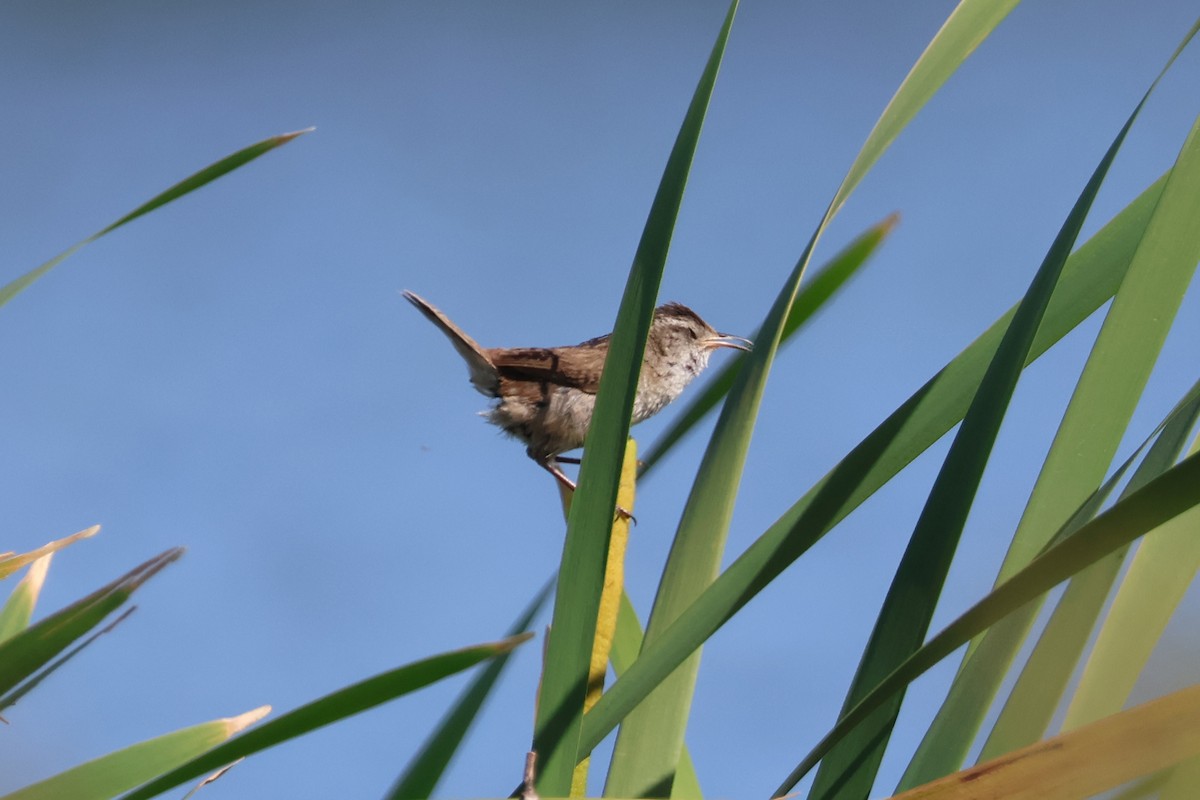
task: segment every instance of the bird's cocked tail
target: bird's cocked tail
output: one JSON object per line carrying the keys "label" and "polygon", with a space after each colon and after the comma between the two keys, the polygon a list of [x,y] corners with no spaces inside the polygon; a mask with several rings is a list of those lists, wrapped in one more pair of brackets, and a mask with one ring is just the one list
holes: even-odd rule
{"label": "bird's cocked tail", "polygon": [[498,397],[500,380],[498,371],[484,349],[456,325],[442,312],[430,303],[411,291],[405,290],[402,295],[444,333],[467,364],[471,382],[478,391],[490,397]]}

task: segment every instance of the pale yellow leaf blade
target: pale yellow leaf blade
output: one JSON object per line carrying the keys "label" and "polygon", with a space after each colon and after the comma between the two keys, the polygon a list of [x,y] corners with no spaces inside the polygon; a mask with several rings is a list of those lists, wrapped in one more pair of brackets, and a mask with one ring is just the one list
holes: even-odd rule
{"label": "pale yellow leaf blade", "polygon": [[50,553],[56,552],[75,542],[92,536],[99,532],[101,526],[95,525],[64,538],[50,542],[43,546],[22,554],[6,554],[0,557],[0,580],[7,577],[26,565]]}
{"label": "pale yellow leaf blade", "polygon": [[893,800],[1081,800],[1200,755],[1200,683],[1115,715],[893,796]]}

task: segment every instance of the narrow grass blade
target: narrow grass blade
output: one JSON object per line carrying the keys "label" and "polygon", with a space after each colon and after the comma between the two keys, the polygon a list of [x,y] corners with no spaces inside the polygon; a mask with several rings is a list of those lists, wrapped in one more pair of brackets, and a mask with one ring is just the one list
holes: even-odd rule
{"label": "narrow grass blade", "polygon": [[[979,757],[982,762],[1041,739],[1048,728],[1127,554],[1127,548],[1121,548],[1072,578],[1041,635],[992,728]],[[1123,493],[1127,495],[1160,474],[1177,461],[1187,444],[1187,437],[1200,415],[1200,382],[1197,382],[1160,427],[1161,431]],[[1065,529],[1071,532],[1095,514],[1107,491],[1101,491],[1095,502],[1085,504],[1085,513],[1076,515]],[[1105,490],[1116,484],[1138,453],[1134,454],[1105,484]]]}
{"label": "narrow grass blade", "polygon": [[[1118,592],[1087,663],[1063,723],[1063,730],[1070,730],[1114,712],[1122,707],[1169,620],[1200,568],[1200,510],[1194,510],[1170,521],[1142,541]],[[1199,438],[1190,449],[1194,455],[1200,444]]]}
{"label": "narrow grass blade", "polygon": [[585,753],[579,751],[579,737],[591,652],[622,460],[644,348],[673,229],[704,119],[737,8],[735,0],[729,9],[667,162],[634,259],[616,321],[580,468],[578,493],[572,501],[540,694],[534,742],[539,764],[538,791],[544,796],[568,794],[574,767]]}
{"label": "narrow grass blade", "polygon": [[191,788],[180,800],[191,800],[202,789],[218,780],[243,761],[245,759],[239,759],[226,765],[210,774],[202,779]]}
{"label": "narrow grass blade", "polygon": [[[617,623],[611,654],[611,661],[615,675],[619,678],[637,659],[643,643],[643,630],[637,614],[627,594],[622,594]],[[685,744],[681,754],[672,789],[671,798],[699,798],[703,795],[691,756]]]}
{"label": "narrow grass blade", "polygon": [[0,644],[0,694],[6,693],[15,687],[126,602],[143,583],[183,555],[182,547],[167,551],[135,568],[125,575],[75,603],[29,627]]}
{"label": "narrow grass blade", "polygon": [[7,640],[17,633],[27,628],[51,562],[54,553],[48,553],[32,562],[29,570],[13,590],[0,613],[0,642]]}
{"label": "narrow grass blade", "polygon": [[[585,720],[581,750],[593,748],[668,674],[747,603],[833,527],[960,421],[1015,311],[1013,307],[915,393],[846,456],[745,551],[694,603],[655,645],[646,648],[624,676],[612,686]],[[1164,177],[1150,186],[1071,257],[1036,338],[1030,360],[1041,355],[1113,295],[1165,184]]]}
{"label": "narrow grass blade", "polygon": [[912,68],[880,117],[849,170],[831,205],[830,216],[837,211],[898,135],[958,68],[1008,15],[1020,0],[961,0]]}
{"label": "narrow grass blade", "polygon": [[0,714],[15,705],[26,695],[33,691],[45,680],[101,637],[111,632],[128,618],[136,610],[137,606],[130,606],[104,627],[93,633],[53,661],[40,668],[17,687],[0,698]]}
{"label": "narrow grass blade", "polygon": [[636,611],[627,593],[623,593],[618,613],[618,622],[610,655],[612,665],[615,673],[618,677],[629,669],[637,658],[642,646],[643,638],[643,630]]}
{"label": "narrow grass blade", "polygon": [[1107,718],[1079,730],[1028,747],[1020,751],[895,796],[890,800],[981,800],[997,798],[1008,800],[1082,800],[1200,754],[1200,684]]}
{"label": "narrow grass blade", "polygon": [[525,634],[497,642],[475,646],[445,653],[412,663],[367,679],[313,701],[210,750],[124,796],[123,800],[146,800],[240,758],[248,756],[382,704],[474,666],[482,661],[508,652],[530,638],[533,634]]}
{"label": "narrow grass blade", "polygon": [[150,780],[168,771],[225,741],[269,713],[271,707],[265,706],[235,717],[215,720],[186,728],[130,746],[77,766],[59,774],[6,795],[1,800],[107,800]]}
{"label": "narrow grass blade", "polygon": [[[651,646],[714,579],[719,569],[744,462],[766,382],[790,311],[813,251],[825,229],[846,199],[907,123],[1012,8],[1013,2],[963,0],[914,66],[873,129],[764,320],[754,351],[745,358],[705,453],[676,534],[646,630],[646,644]],[[699,652],[694,653],[624,720],[615,746],[605,793],[616,796],[656,797],[669,795],[680,755],[699,663]]]}
{"label": "narrow grass blade", "polygon": [[214,163],[174,185],[102,229],[74,245],[48,261],[0,288],[0,306],[4,305],[16,295],[81,248],[129,222],[191,192],[303,134],[313,130],[309,129],[273,136],[242,149]]}
{"label": "narrow grass blade", "polygon": [[[899,222],[899,214],[893,214],[863,232],[833,258],[801,288],[785,322],[780,341],[781,348],[858,273]],[[647,475],[660,460],[702,420],[709,414],[730,391],[742,362],[737,360],[725,363],[682,410],[659,438],[642,457],[641,477]],[[760,337],[757,331],[750,338],[755,341]]]}
{"label": "narrow grass blade", "polygon": [[1200,504],[1200,458],[1191,456],[1113,506],[1070,536],[1057,542],[964,613],[910,656],[839,720],[831,730],[803,760],[774,793],[776,797],[785,794],[817,764],[832,747],[892,696],[978,634],[1004,617],[1110,553]]}
{"label": "narrow grass blade", "polygon": [[[1122,438],[1200,257],[1200,229],[1194,223],[1200,212],[1200,123],[1198,119],[1178,158],[1086,364],[999,573],[998,582],[1029,561],[1079,504],[1101,481]],[[902,789],[923,783],[959,768],[991,702],[1038,610],[1035,604],[969,648],[954,684],[898,788]],[[1156,84],[1197,31],[1195,25],[1157,78]]]}
{"label": "narrow grass blade", "polygon": [[[406,767],[386,796],[390,800],[402,800],[406,798],[425,798],[431,796],[450,762],[457,752],[470,727],[509,661],[511,650],[494,657],[462,694]],[[506,637],[512,637],[528,629],[548,599],[554,584],[551,579],[537,594],[506,633]]]}
{"label": "narrow grass blade", "polygon": [[52,541],[47,544],[26,553],[20,554],[7,553],[0,557],[0,579],[6,578],[23,567],[46,555],[56,552],[82,539],[89,538],[99,532],[100,526],[93,526],[61,539]]}
{"label": "narrow grass blade", "polygon": [[1121,708],[1128,696],[1175,609],[1192,583],[1200,566],[1200,510],[1194,510],[1167,523],[1141,543],[1118,593],[1087,664],[1063,724],[1063,730],[1070,730]]}

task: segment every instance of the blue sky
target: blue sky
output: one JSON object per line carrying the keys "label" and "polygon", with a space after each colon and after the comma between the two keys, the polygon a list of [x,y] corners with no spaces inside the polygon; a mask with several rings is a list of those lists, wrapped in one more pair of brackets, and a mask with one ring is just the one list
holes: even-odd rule
{"label": "blue sky", "polygon": [[[448,344],[397,293],[409,288],[430,299],[485,345],[569,344],[607,331],[666,156],[725,10],[723,3],[8,3],[0,16],[3,282],[25,272],[201,166],[264,136],[314,125],[317,131],[82,251],[1,311],[0,502],[5,510],[3,550],[24,550],[99,522],[103,533],[55,559],[43,606],[57,609],[166,547],[186,544],[188,556],[146,587],[130,620],[13,709],[0,762],[0,792],[148,736],[270,703],[281,712],[358,679],[425,655],[498,636],[555,567],[564,532],[553,481],[474,414],[485,406]],[[1134,105],[1192,22],[1193,4],[1101,1],[1021,5],[895,143],[834,223],[815,258],[820,263],[867,226],[898,210],[903,221],[869,267],[776,363],[751,451],[728,550],[735,556],[919,385],[1020,297],[1076,196]],[[874,121],[954,4],[746,2],[733,32],[678,223],[662,290],[726,332],[747,333],[759,323]],[[710,796],[766,795],[831,724],[944,448],[943,442],[882,491],[714,637],[706,648],[688,740]],[[450,682],[247,761],[209,791],[214,797],[379,797],[462,685]],[[1098,325],[1094,319],[1029,371],[1019,389],[935,623],[946,621],[990,584]],[[1200,62],[1187,52],[1135,127],[1085,230],[1092,232],[1171,164],[1197,111]],[[515,786],[530,733],[538,647],[521,652],[441,794],[500,795]],[[629,564],[630,595],[646,610],[705,439],[695,434],[641,488]],[[1200,310],[1191,291],[1132,428],[1139,441],[1193,381]],[[1194,681],[1178,664],[1200,664],[1199,598],[1191,592],[1151,666],[1148,693]],[[917,683],[884,767],[880,793],[892,787],[948,678],[948,667]],[[671,412],[634,430],[648,445]]]}

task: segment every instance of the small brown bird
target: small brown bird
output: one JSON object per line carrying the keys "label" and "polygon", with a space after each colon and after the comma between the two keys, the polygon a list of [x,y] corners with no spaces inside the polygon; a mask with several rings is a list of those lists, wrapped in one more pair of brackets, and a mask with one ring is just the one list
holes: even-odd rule
{"label": "small brown bird", "polygon": [[[600,377],[608,351],[610,334],[570,346],[543,348],[483,348],[434,306],[408,290],[402,294],[448,337],[466,363],[472,384],[481,393],[498,401],[484,416],[487,420],[527,445],[527,455],[554,476],[563,485],[574,491],[575,485],[560,469],[560,456],[564,452],[582,447],[592,418]],[[713,350],[724,347],[748,351],[752,343],[746,339],[717,332],[690,309],[675,302],[656,308],[648,335],[632,417],[634,425],[652,416],[676,398],[707,365]]]}

